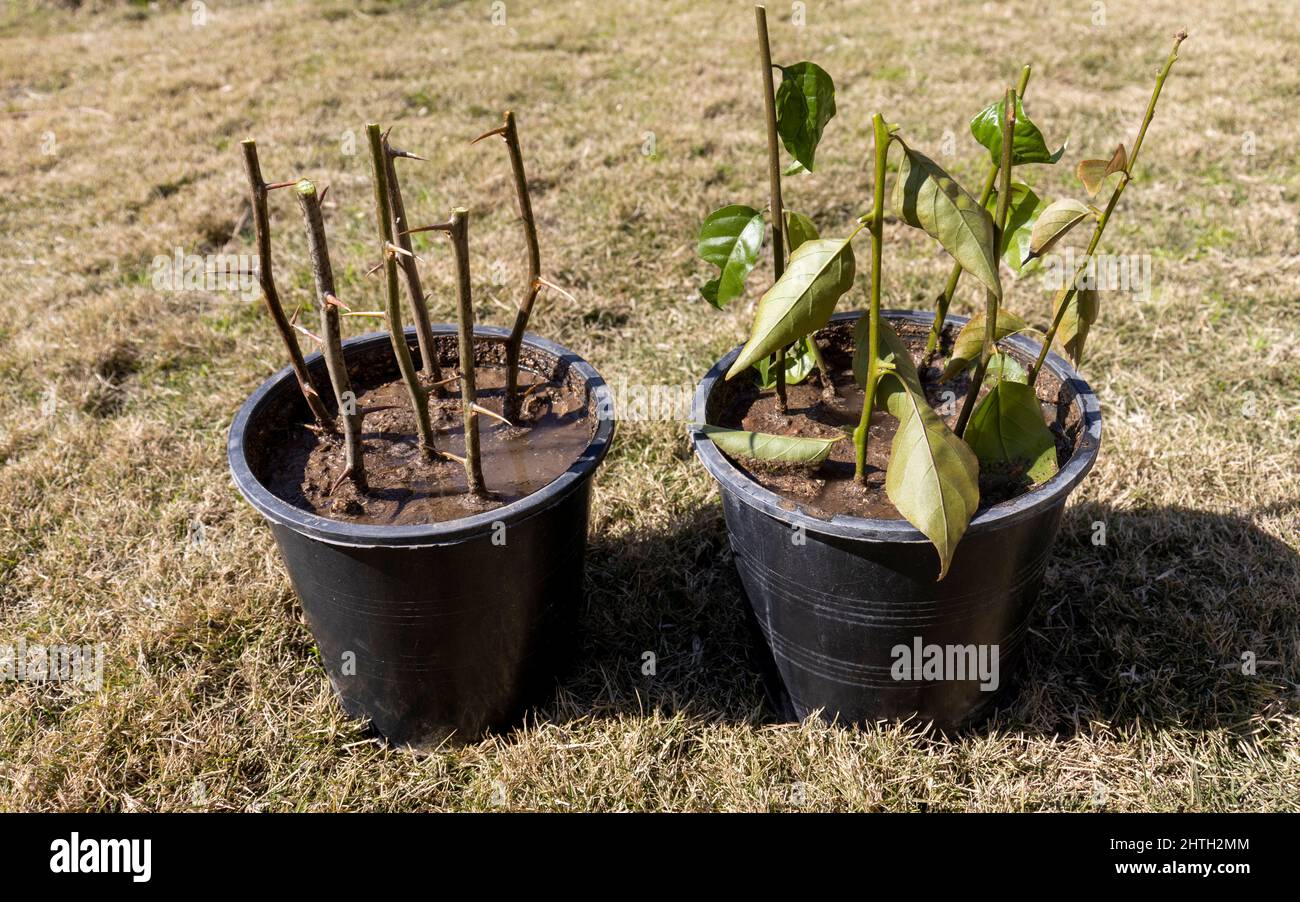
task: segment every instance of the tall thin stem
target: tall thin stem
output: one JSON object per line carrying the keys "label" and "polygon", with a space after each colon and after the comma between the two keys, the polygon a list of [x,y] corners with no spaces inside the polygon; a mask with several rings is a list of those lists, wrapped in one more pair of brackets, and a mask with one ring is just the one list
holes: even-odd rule
{"label": "tall thin stem", "polygon": [[376,206],[376,220],[381,239],[386,295],[386,313],[391,341],[403,380],[407,387],[415,416],[420,447],[426,457],[434,457],[436,450],[429,414],[428,395],[416,373],[403,327],[398,282],[393,222],[383,138],[379,124],[372,123],[367,126],[372,161]]}
{"label": "tall thin stem", "polygon": [[854,432],[855,453],[855,480],[862,485],[866,485],[866,461],[869,442],[869,429],[875,403],[876,389],[880,375],[878,364],[879,347],[884,205],[886,166],[891,136],[882,115],[876,114],[873,118],[875,157],[872,218],[869,227],[872,240],[872,269],[868,321],[868,359],[864,401],[859,424]]}
{"label": "tall thin stem", "polygon": [[[995,217],[993,257],[996,266],[1000,266],[1004,241],[1004,233],[1010,208],[1012,156],[1016,115],[1015,107],[1016,93],[1015,88],[1009,88],[1006,94],[1003,118],[1004,122],[1001,138],[1001,159],[998,198]],[[990,359],[996,351],[997,325],[999,294],[986,289],[985,334],[979,362],[973,375],[954,430],[958,436],[962,436],[974,408]]]}
{"label": "tall thin stem", "polygon": [[245,167],[251,191],[253,217],[258,255],[258,278],[266,306],[288,354],[298,385],[317,424],[330,431],[336,431],[337,425],[325,406],[306,368],[305,361],[292,327],[284,312],[273,278],[268,205],[268,187],[262,176],[255,143],[251,138],[242,142]]}
{"label": "tall thin stem", "polygon": [[464,464],[470,493],[481,498],[487,495],[482,472],[478,420],[473,327],[474,323],[469,265],[468,212],[463,208],[456,208],[451,214],[449,231],[456,261],[459,360],[461,373],[462,407],[466,454]]}
{"label": "tall thin stem", "polygon": [[[947,313],[963,270],[959,263],[954,263],[943,292],[938,300],[935,317],[927,340],[925,354],[929,355],[937,348]],[[979,199],[980,206],[986,205],[994,190],[1001,168],[1000,163],[990,165]],[[1031,74],[1031,67],[1027,64],[1022,68],[1015,92],[1022,100]]]}
{"label": "tall thin stem", "polygon": [[1086,252],[1070,280],[1059,290],[1055,303],[1054,318],[1046,334],[1036,361],[1029,373],[1029,384],[1034,385],[1052,345],[1067,308],[1077,291],[1077,283],[1099,245],[1104,230],[1124,190],[1131,180],[1136,161],[1148,128],[1154,116],[1156,105],[1165,81],[1178,57],[1178,50],[1181,44],[1188,36],[1186,31],[1180,31],[1175,36],[1171,52],[1158,75],[1137,137],[1128,156],[1126,170],[1121,175],[1102,214],[1096,224]]}
{"label": "tall thin stem", "polygon": [[537,296],[542,286],[539,245],[525,169],[513,111],[505,111],[503,126],[488,134],[499,133],[504,139],[510,159],[515,185],[515,191],[528,254],[528,271],[526,288],[506,345],[507,381],[504,405],[504,414],[508,420],[516,421],[520,411],[520,399],[518,389],[519,360],[525,331]]}
{"label": "tall thin stem", "polygon": [[350,477],[359,491],[366,492],[367,485],[361,436],[361,414],[356,396],[352,389],[342,347],[336,294],[318,193],[313,182],[303,179],[295,188],[307,228],[308,245],[317,293],[324,346],[323,352],[344,430],[345,468],[337,482]]}
{"label": "tall thin stem", "polygon": [[[765,6],[757,5],[755,10],[762,75],[767,134],[770,193],[770,208],[772,224],[771,244],[773,256],[774,279],[779,280],[783,275],[785,266],[784,249],[784,215],[781,190],[781,172],[775,98],[772,74],[773,67],[768,32]],[[782,414],[787,411],[787,400],[785,370],[785,348],[780,348],[773,354],[776,379],[777,407]]]}
{"label": "tall thin stem", "polygon": [[407,284],[411,300],[412,313],[422,362],[422,370],[431,384],[430,391],[440,395],[442,377],[431,327],[426,298],[423,292],[412,242],[407,230],[410,226],[407,217],[396,171],[395,160],[398,156],[413,157],[412,154],[392,149],[385,134],[383,138],[383,149],[394,230],[397,244],[405,253],[400,256],[400,262]]}

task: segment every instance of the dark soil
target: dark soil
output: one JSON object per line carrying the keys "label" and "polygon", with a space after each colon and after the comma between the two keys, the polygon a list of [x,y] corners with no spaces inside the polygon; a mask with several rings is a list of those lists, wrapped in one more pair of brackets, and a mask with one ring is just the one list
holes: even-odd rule
{"label": "dark soil", "polygon": [[[457,460],[426,458],[419,450],[415,419],[406,387],[395,375],[389,350],[387,360],[379,359],[372,364],[348,362],[360,409],[383,408],[364,415],[362,435],[368,490],[360,493],[350,479],[334,487],[345,466],[341,438],[317,433],[303,425],[270,434],[260,454],[259,479],[278,497],[302,509],[334,519],[370,525],[417,525],[448,521],[500,507],[542,489],[572,466],[593,439],[597,412],[581,386],[547,371],[545,359],[534,361],[546,375],[520,370],[521,390],[536,383],[519,423],[512,427],[482,414],[478,416],[484,482],[491,498],[478,499],[468,493],[464,467]],[[444,388],[444,396],[429,399],[437,448],[462,457],[466,454],[458,382]],[[497,362],[485,361],[482,341],[475,367],[479,405],[498,414],[502,413],[506,369]],[[442,373],[444,380],[459,374],[459,370],[444,359]]]}
{"label": "dark soil", "polygon": [[[728,428],[802,437],[833,438],[857,427],[865,395],[852,378],[853,322],[837,322],[817,334],[838,395],[830,399],[823,394],[820,372],[787,390],[787,415],[777,412],[775,391],[760,391],[750,378],[739,377],[719,387],[710,402],[709,421]],[[800,506],[811,515],[827,518],[840,514],[871,518],[900,518],[884,490],[885,468],[898,422],[888,413],[876,410],[871,419],[868,448],[868,485],[862,487],[854,480],[855,452],[852,440],[838,442],[825,462],[814,470],[733,459],[733,463],[766,488]],[[893,321],[894,328],[912,351],[930,406],[953,428],[970,385],[966,373],[943,384],[938,380],[957,330],[947,329],[939,353],[920,361],[929,328],[921,324]],[[1058,463],[1063,466],[1076,448],[1081,420],[1072,402],[1074,394],[1046,369],[1035,384],[1045,420],[1056,436]],[[981,509],[1033,490],[1019,472],[1004,472],[982,463],[980,477]],[[1011,354],[1028,368],[1032,361],[1012,349]]]}

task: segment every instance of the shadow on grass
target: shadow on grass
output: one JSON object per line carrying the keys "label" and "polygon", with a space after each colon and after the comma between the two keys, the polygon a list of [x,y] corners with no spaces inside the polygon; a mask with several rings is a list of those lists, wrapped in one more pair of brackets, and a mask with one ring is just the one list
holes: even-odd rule
{"label": "shadow on grass", "polygon": [[[1258,718],[1300,711],[1296,644],[1300,639],[1300,554],[1244,518],[1180,508],[1119,509],[1088,502],[1067,510],[1031,623],[1024,668],[998,714],[969,732],[996,730],[1062,735],[1093,731],[1096,726],[1252,730]],[[751,637],[718,503],[713,503],[665,532],[635,538],[624,535],[594,536],[588,557],[588,602],[580,623],[580,651],[555,700],[534,714],[542,720],[564,720],[575,716],[683,712],[709,720],[758,724],[779,719],[765,698],[759,673],[763,655]],[[1102,523],[1106,544],[1093,543]]]}

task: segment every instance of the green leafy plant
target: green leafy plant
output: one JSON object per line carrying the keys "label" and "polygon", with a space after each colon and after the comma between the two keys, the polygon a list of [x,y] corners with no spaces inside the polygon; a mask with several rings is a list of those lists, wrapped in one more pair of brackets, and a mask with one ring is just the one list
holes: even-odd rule
{"label": "green leafy plant", "polygon": [[[700,238],[700,255],[721,273],[701,293],[719,308],[744,295],[745,281],[757,264],[766,226],[773,230],[774,283],[759,298],[749,338],[725,376],[728,380],[754,369],[761,387],[773,381],[779,410],[785,411],[783,356],[793,345],[817,350],[816,336],[856,279],[853,239],[865,230],[872,242],[868,307],[855,326],[853,370],[865,400],[854,432],[855,480],[867,484],[871,414],[880,409],[898,420],[883,486],[896,510],[934,543],[944,578],[956,547],[979,505],[980,466],[1002,468],[1034,485],[1057,473],[1056,439],[1046,424],[1033,384],[1057,335],[1078,362],[1098,305],[1096,293],[1075,287],[1127,183],[1163,85],[1186,33],[1180,33],[1161,73],[1131,153],[1119,147],[1108,160],[1085,160],[1076,171],[1090,196],[1110,177],[1118,176],[1104,210],[1069,198],[1045,204],[1029,184],[1012,179],[1016,166],[1055,164],[1065,154],[1066,142],[1053,150],[1038,126],[1027,117],[1022,98],[1032,71],[1024,66],[1016,86],[972,117],[971,134],[989,154],[990,167],[979,196],[973,195],[878,113],[871,119],[874,143],[872,206],[846,238],[823,238],[808,217],[789,218],[782,211],[777,134],[802,169],[813,170],[817,142],[835,109],[832,78],[811,62],[782,69],[782,88],[772,97],[766,23],[761,6],[758,11],[760,53],[764,68],[772,200],[767,213],[739,204],[721,208],[706,219]],[[941,380],[970,372],[969,388],[952,430],[931,407],[908,347],[881,316],[886,184],[890,151],[899,150],[890,206],[896,221],[929,234],[953,259],[953,267],[937,302],[924,356],[936,354],[948,308],[963,272],[969,272],[983,288],[986,308],[959,330]],[[1071,283],[1059,291],[1038,359],[1028,369],[998,347],[1001,339],[1032,330],[1022,317],[1003,307],[1002,261],[1019,274],[1087,218],[1095,220],[1093,237]],[[727,454],[816,465],[830,453],[831,445],[801,445],[806,439],[704,428]],[[786,262],[781,238],[796,235]]]}

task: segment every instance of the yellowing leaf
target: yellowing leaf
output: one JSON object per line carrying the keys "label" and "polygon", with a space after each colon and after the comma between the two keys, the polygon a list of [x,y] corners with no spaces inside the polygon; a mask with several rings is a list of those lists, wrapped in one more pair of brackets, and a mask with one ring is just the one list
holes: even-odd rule
{"label": "yellowing leaf", "polygon": [[1097,194],[1105,178],[1116,172],[1127,171],[1127,157],[1123,144],[1119,144],[1110,161],[1092,159],[1081,161],[1078,165],[1076,171],[1090,197]]}
{"label": "yellowing leaf", "polygon": [[1078,289],[1071,299],[1058,327],[1057,336],[1077,368],[1082,363],[1084,346],[1090,326],[1095,322],[1099,314],[1099,295],[1094,289]]}
{"label": "yellowing leaf", "polygon": [[[955,339],[949,362],[939,380],[946,381],[958,375],[977,361],[982,351],[986,328],[986,316],[984,312],[978,312],[962,328]],[[999,308],[994,332],[995,342],[1012,334],[1028,328],[1025,322],[1017,315],[1008,310]]]}
{"label": "yellowing leaf", "polygon": [[888,374],[880,380],[888,409],[899,421],[892,445],[886,476],[886,493],[899,512],[931,541],[939,555],[940,565],[939,580],[946,575],[956,548],[979,504],[978,461],[971,449],[949,429],[921,394],[896,374]]}
{"label": "yellowing leaf", "polygon": [[1079,202],[1068,198],[1055,201],[1047,206],[1039,215],[1032,228],[1030,238],[1029,257],[1038,257],[1046,253],[1062,238],[1081,221],[1092,214],[1091,208]]}
{"label": "yellowing leaf", "polygon": [[726,454],[764,460],[809,465],[821,464],[829,454],[834,444],[842,438],[820,439],[786,436],[729,429],[705,424],[696,426]]}

